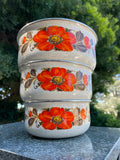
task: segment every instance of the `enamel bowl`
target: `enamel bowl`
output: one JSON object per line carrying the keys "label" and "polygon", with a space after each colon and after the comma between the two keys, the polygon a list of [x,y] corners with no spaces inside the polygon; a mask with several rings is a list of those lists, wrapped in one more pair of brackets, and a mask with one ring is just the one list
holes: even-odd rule
{"label": "enamel bowl", "polygon": [[92,93],[92,83],[91,76],[92,72],[91,68],[85,66],[77,63],[62,62],[56,61],[44,61],[36,62],[32,63],[28,63],[27,65],[20,67],[21,77],[20,94],[23,100],[26,101],[31,101],[38,100],[36,101],[56,100],[61,100],[80,99],[91,99]]}
{"label": "enamel bowl", "polygon": [[97,37],[95,32],[88,26],[80,22],[68,19],[60,18],[46,18],[48,19],[43,19],[26,24],[19,32],[17,37],[18,45],[19,43],[18,63],[19,67],[26,63],[31,62],[37,60],[57,60],[72,61],[77,62],[88,65],[89,66],[94,70],[94,69],[96,65],[96,59],[95,46],[97,42]]}
{"label": "enamel bowl", "polygon": [[49,102],[43,103],[39,102],[35,103],[25,103],[25,126],[27,131],[31,134],[38,137],[49,138],[64,138],[76,136],[82,134],[86,131],[87,131],[90,125],[90,118],[89,101],[78,101],[76,102]]}
{"label": "enamel bowl", "polygon": [[18,62],[19,70],[21,74],[20,93],[21,97],[25,103],[25,127],[29,133],[35,136],[46,138],[64,138],[76,136],[84,133],[89,128],[90,124],[90,111],[89,106],[90,100],[92,96],[92,74],[95,68],[96,64],[96,57],[95,48],[97,41],[97,37],[95,32],[88,26],[80,22],[68,19],[60,18],[48,18],[32,22],[24,26],[19,32],[17,37],[17,41],[19,46],[18,58]]}

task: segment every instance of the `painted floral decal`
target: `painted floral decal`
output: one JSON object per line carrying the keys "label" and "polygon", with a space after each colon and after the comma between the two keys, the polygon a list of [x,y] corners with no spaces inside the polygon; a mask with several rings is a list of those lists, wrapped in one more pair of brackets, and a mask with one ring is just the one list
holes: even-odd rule
{"label": "painted floral decal", "polygon": [[23,44],[25,43],[27,38],[25,37],[23,37],[22,45]]}
{"label": "painted floral decal", "polygon": [[86,52],[87,50],[91,48],[90,41],[88,37],[89,36],[85,36],[84,38],[84,34],[80,31],[79,31],[77,32],[76,33],[76,40],[77,40],[75,44],[74,43],[73,48],[77,50],[82,52]]}
{"label": "painted floral decal", "polygon": [[23,37],[22,41],[22,45],[19,47],[23,47],[21,49],[21,53],[22,55],[26,52],[29,47],[31,52],[32,51],[33,51],[36,46],[36,43],[34,43],[32,35],[32,32],[28,31],[30,32],[27,32],[26,36]]}
{"label": "painted floral decal", "polygon": [[91,45],[90,47],[90,41],[88,37],[86,35],[84,38],[84,43],[86,47],[86,48],[90,49]]}
{"label": "painted floral decal", "polygon": [[55,107],[51,109],[49,110],[51,111],[43,111],[43,112],[39,114],[39,118],[42,122],[42,127],[46,129],[52,130],[56,128],[57,126],[57,128],[66,129],[70,129],[72,127],[72,123],[70,123],[74,120],[74,116],[73,113],[69,111],[65,112],[64,108]]}
{"label": "painted floral decal", "polygon": [[88,77],[90,77],[90,75],[84,74],[81,71],[73,72],[64,68],[56,67],[52,67],[54,68],[44,68],[41,72],[37,74],[35,69],[31,69],[31,71],[26,73],[26,76],[23,78],[22,79],[21,83],[24,83],[25,90],[28,89],[33,83],[33,85],[36,90],[39,86],[40,87],[44,90],[49,91],[55,91],[53,90],[61,91],[72,92],[74,89],[79,90],[85,90],[85,88],[89,86],[89,81],[90,81]]}
{"label": "painted floral decal", "polygon": [[86,115],[84,107],[83,109],[81,109],[80,115],[82,119],[86,119]]}
{"label": "painted floral decal", "polygon": [[80,126],[90,121],[90,115],[88,109],[88,107],[84,108],[81,109],[77,107],[75,108],[66,108],[55,107],[51,108],[47,108],[39,111],[35,108],[32,108],[32,110],[28,110],[26,116],[26,121],[28,118],[28,123],[29,127],[32,127],[35,122],[37,128],[41,127],[48,130],[52,130],[57,129],[57,130],[62,129],[70,129],[74,126]]}
{"label": "painted floral decal", "polygon": [[92,52],[94,57],[96,58],[95,47],[95,45],[93,39],[90,40]]}
{"label": "painted floral decal", "polygon": [[54,49],[52,48],[61,50],[66,51],[72,51],[73,49],[72,44],[76,43],[76,39],[74,35],[70,32],[66,32],[64,28],[62,27],[55,26],[51,26],[51,27],[46,28],[46,30],[40,30],[33,38],[34,41],[37,42],[37,49],[47,51]]}
{"label": "painted floral decal", "polygon": [[87,50],[91,49],[91,45],[93,45],[92,40],[93,42],[92,38],[91,41],[88,36],[84,36],[84,34],[80,31],[74,31],[70,29],[64,28],[60,26],[50,26],[48,27],[40,28],[36,34],[33,34],[32,31],[27,32],[23,37],[22,40],[20,47],[22,47],[21,51],[22,55],[27,51],[28,45],[29,47],[31,52],[36,48],[41,51],[59,50],[60,51],[73,51],[73,49],[75,49],[82,52],[86,52]]}
{"label": "painted floral decal", "polygon": [[53,68],[49,71],[45,70],[40,73],[37,75],[37,79],[41,82],[41,87],[42,89],[51,91],[56,89],[57,88],[64,91],[73,91],[73,84],[77,83],[76,82],[76,76],[75,78],[74,74],[70,73],[67,73],[67,70],[63,68],[56,67],[54,68]]}
{"label": "painted floral decal", "polygon": [[85,73],[83,76],[83,82],[85,86],[88,86],[88,77]]}

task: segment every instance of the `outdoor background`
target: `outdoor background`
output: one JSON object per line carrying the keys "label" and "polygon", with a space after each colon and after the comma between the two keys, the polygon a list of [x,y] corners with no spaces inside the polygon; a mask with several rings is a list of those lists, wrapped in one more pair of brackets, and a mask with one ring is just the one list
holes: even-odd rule
{"label": "outdoor background", "polygon": [[86,24],[93,28],[98,36],[98,43],[96,47],[97,61],[97,65],[95,70],[93,74],[93,94],[91,106],[91,117],[92,125],[99,126],[103,126],[120,127],[120,0],[0,0],[0,60],[0,124],[13,122],[20,121],[24,119],[24,106],[19,94],[20,78],[20,74],[18,70],[17,61],[17,56],[18,48],[16,40],[17,34],[20,28],[24,26],[26,23],[43,18],[56,17],[68,18],[72,19],[77,20]]}

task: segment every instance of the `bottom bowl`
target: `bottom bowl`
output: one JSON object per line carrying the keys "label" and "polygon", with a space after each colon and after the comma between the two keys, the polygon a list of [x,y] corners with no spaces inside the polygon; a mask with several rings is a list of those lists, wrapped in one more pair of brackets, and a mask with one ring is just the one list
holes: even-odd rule
{"label": "bottom bowl", "polygon": [[87,131],[90,125],[90,114],[89,103],[88,101],[84,102],[82,101],[76,102],[72,101],[74,102],[51,102],[29,103],[25,103],[25,126],[28,132],[33,135],[38,137],[49,138],[64,138],[71,137],[75,136],[80,135]]}

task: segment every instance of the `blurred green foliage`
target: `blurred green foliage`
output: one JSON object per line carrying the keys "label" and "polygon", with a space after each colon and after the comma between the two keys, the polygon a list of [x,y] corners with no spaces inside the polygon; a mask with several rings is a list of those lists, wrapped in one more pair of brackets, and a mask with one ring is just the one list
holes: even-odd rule
{"label": "blurred green foliage", "polygon": [[7,102],[9,101],[4,100],[0,100],[0,105],[3,106],[3,110],[1,107],[0,112],[0,116],[1,114],[0,119],[0,124],[3,123],[7,123],[19,121],[24,119],[24,109],[23,108],[18,110],[16,106],[17,106],[17,102],[15,101],[10,101],[10,103]]}
{"label": "blurred green foliage", "polygon": [[118,116],[114,116],[116,115],[112,112],[108,113],[110,114],[106,113],[104,112],[106,111],[98,109],[91,105],[91,124],[94,126],[98,126],[113,127],[119,127],[120,129],[120,105],[119,107]]}
{"label": "blurred green foliage", "polygon": [[[17,51],[18,49],[16,39],[17,34],[20,28],[27,23],[36,20],[43,18],[56,17],[60,17],[74,19],[85,23],[95,30],[98,36],[98,43],[96,48],[97,54],[97,66],[93,75],[93,101],[95,101],[95,93],[99,92],[106,94],[108,93],[107,88],[107,84],[112,84],[114,75],[120,72],[120,10],[120,1],[118,0],[82,0],[39,0],[1,0],[0,3],[1,8],[0,11],[0,88],[2,88],[0,91],[0,116],[1,114],[0,122],[11,122],[15,121],[22,119],[20,111],[16,109],[18,102],[22,103],[19,93],[20,76],[17,65]],[[92,125],[105,125],[109,126],[112,122],[110,121],[115,118],[112,114],[107,117],[107,120],[99,117],[104,117],[104,114],[97,110],[92,106],[92,108],[95,114],[92,113]],[[9,118],[6,118],[5,114],[8,112],[9,109],[10,114],[7,114]]]}

